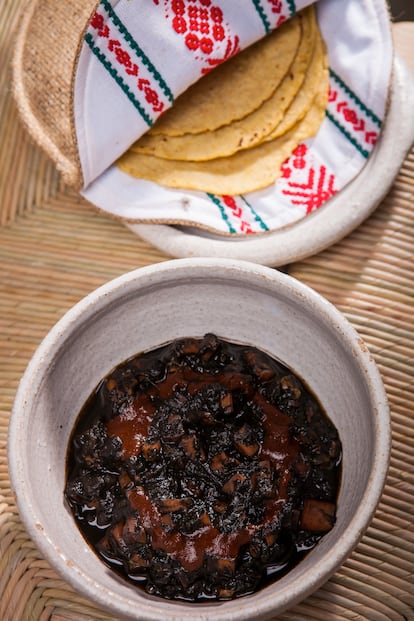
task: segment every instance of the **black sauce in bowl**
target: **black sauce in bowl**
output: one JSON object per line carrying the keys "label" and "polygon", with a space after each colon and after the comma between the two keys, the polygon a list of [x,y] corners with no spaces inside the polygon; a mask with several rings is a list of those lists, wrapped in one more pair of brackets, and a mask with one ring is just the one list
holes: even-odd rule
{"label": "black sauce in bowl", "polygon": [[303,382],[288,368],[257,349],[226,342],[209,333],[202,339],[182,339],[124,362],[102,381],[81,411],[69,449],[65,495],[85,539],[111,567],[152,594],[183,600],[228,599],[245,595],[282,576],[302,558],[334,525],[340,475],[341,445],[337,430]]}

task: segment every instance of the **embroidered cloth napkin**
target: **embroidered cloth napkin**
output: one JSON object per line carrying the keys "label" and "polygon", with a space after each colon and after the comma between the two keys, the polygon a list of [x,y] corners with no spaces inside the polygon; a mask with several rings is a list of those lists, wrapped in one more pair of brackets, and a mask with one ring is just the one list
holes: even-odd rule
{"label": "embroidered cloth napkin", "polygon": [[149,181],[133,178],[112,164],[141,136],[187,87],[201,78],[206,72],[269,33],[309,4],[311,0],[244,0],[240,2],[225,0],[107,0],[74,2],[72,22],[68,25],[68,12],[51,0],[39,0],[32,3],[25,17],[16,49],[14,68],[16,98],[29,130],[55,160],[66,181],[78,187],[88,201],[128,222],[162,222],[200,226],[222,234],[260,233],[293,224],[326,203],[362,170],[379,137],[386,114],[392,67],[392,44],[388,11],[384,0],[319,0],[315,3],[319,27],[327,45],[329,64],[329,95],[325,118],[316,136],[299,144],[282,168],[281,178],[266,189],[244,195],[224,196],[208,193],[166,188]]}

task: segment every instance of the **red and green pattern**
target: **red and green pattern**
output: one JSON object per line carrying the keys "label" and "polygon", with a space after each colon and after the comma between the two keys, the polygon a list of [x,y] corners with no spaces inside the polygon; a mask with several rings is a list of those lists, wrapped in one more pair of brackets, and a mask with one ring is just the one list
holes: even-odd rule
{"label": "red and green pattern", "polygon": [[330,69],[330,75],[328,101],[328,106],[326,112],[327,117],[366,159],[375,145],[378,139],[382,124],[381,119],[378,118],[372,110],[368,108],[334,71]]}
{"label": "red and green pattern", "polygon": [[85,36],[85,40],[92,52],[123,91],[148,125],[151,126],[156,119],[174,100],[173,94],[166,82],[114,11],[108,0],[101,0],[99,5],[91,20]]}
{"label": "red and green pattern", "polygon": [[294,0],[252,0],[254,6],[267,34],[282,24],[296,13],[296,6]]}
{"label": "red and green pattern", "polygon": [[208,193],[207,195],[218,208],[222,219],[226,223],[229,233],[233,234],[238,233],[250,234],[260,231],[267,231],[268,227],[249,202],[242,196],[217,195]]}

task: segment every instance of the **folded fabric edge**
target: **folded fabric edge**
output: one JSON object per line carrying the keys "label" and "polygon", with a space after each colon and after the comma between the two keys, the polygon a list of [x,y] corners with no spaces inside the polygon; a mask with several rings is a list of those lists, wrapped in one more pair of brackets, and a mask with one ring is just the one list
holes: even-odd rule
{"label": "folded fabric edge", "polygon": [[[137,140],[148,131],[160,114],[150,96],[160,100],[164,110],[171,106],[171,95],[174,99],[203,77],[206,69],[201,60],[190,57],[193,53],[180,42],[179,53],[185,56],[192,78],[183,88],[182,83],[182,70],[177,70],[175,62],[169,69],[173,74],[168,76],[164,66],[163,75],[156,69],[165,63],[165,58],[146,58],[145,53],[146,46],[137,45],[142,37],[146,38],[150,28],[140,32],[140,36],[132,29],[127,29],[125,17],[119,7],[123,6],[122,0],[100,0],[97,4],[97,11],[90,23],[77,63],[74,88],[75,106],[75,122],[85,190],[119,158]],[[230,53],[230,57],[266,36],[308,5],[314,4],[319,0],[285,0],[277,10],[270,0],[251,0],[246,6],[250,12],[249,27],[231,33],[238,42],[237,51]],[[108,79],[104,82],[106,90],[103,99],[113,101],[118,113],[110,125],[104,115],[95,113],[103,108],[96,99],[98,76],[106,70]],[[240,25],[235,7],[228,6],[232,26]],[[278,21],[271,25],[267,12],[280,13]],[[117,151],[102,158],[108,144],[117,146]],[[160,12],[159,0],[153,0],[155,8],[149,3],[147,9]],[[128,127],[128,132],[123,136],[122,122]],[[164,42],[169,39],[168,33],[163,30]],[[139,73],[138,90],[135,77]],[[183,33],[176,31],[180,40]],[[102,97],[102,87],[98,95]],[[126,2],[129,11],[131,5]],[[148,86],[139,86],[141,82]]]}
{"label": "folded fabric edge", "polygon": [[21,13],[21,19],[16,34],[11,66],[12,93],[22,122],[29,135],[52,160],[65,183],[78,190],[83,186],[83,177],[79,158],[75,148],[68,149],[73,152],[67,155],[51,136],[50,128],[44,124],[36,113],[35,106],[35,98],[28,93],[27,72],[24,67],[24,61],[27,50],[28,38],[35,14],[39,10],[40,1],[34,1],[25,3]]}

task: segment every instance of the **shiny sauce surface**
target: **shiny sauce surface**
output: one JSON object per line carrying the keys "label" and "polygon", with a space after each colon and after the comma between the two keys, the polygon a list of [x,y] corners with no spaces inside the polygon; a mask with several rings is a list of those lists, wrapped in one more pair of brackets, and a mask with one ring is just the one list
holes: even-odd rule
{"label": "shiny sauce surface", "polygon": [[340,474],[341,445],[337,430],[303,382],[283,364],[254,348],[227,342],[209,333],[203,339],[182,339],[128,360],[103,379],[82,410],[74,430],[68,456],[66,497],[83,535],[104,561],[131,581],[155,595],[192,601],[235,598],[251,593],[287,572],[334,526]]}

